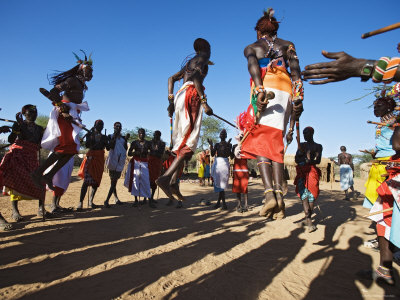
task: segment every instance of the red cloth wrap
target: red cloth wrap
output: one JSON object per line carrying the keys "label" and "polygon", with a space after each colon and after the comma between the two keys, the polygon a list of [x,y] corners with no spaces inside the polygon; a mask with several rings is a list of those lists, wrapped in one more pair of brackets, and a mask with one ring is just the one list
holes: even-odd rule
{"label": "red cloth wrap", "polygon": [[73,137],[73,128],[71,122],[68,121],[63,118],[61,114],[58,117],[57,121],[60,129],[61,134],[58,138],[60,144],[56,146],[54,150],[56,152],[68,154],[76,154],[78,153],[77,149],[77,145],[74,140]]}
{"label": "red cloth wrap", "polygon": [[199,114],[201,103],[200,98],[194,85],[190,85],[186,90],[185,97],[185,109],[190,121],[190,126],[178,150],[174,151],[177,157],[184,156],[189,159],[193,156],[193,152],[186,144],[187,139],[188,139],[192,132],[194,127],[194,124]]}
{"label": "red cloth wrap", "polygon": [[45,198],[45,184],[40,188],[35,185],[31,178],[31,173],[39,166],[38,157],[38,150],[40,149],[39,145],[28,141],[17,139],[15,143],[10,146],[9,151],[4,157],[0,165],[0,184],[21,194],[37,199],[44,200]]}
{"label": "red cloth wrap", "polygon": [[157,188],[157,186],[155,182],[156,179],[160,176],[162,168],[162,162],[160,157],[149,155],[148,160],[149,173],[150,181],[151,188],[153,189]]}
{"label": "red cloth wrap", "polygon": [[131,160],[130,161],[131,166],[130,170],[129,179],[129,186],[128,191],[130,192],[132,191],[133,177],[134,172],[134,168],[135,162],[134,164],[135,159],[137,161],[144,162],[148,162],[148,159],[146,158],[142,158],[137,156],[133,156]]}
{"label": "red cloth wrap", "polygon": [[298,185],[299,179],[303,178],[305,187],[309,190],[316,200],[319,194],[319,179],[321,175],[321,172],[319,168],[318,168],[314,165],[297,165],[296,168],[296,177],[294,181],[294,183],[296,186],[296,193],[300,198],[300,195],[298,189]]}
{"label": "red cloth wrap", "polygon": [[[103,150],[89,150],[86,155],[80,167],[78,174],[83,180],[85,176],[85,169],[89,174],[93,179],[94,179],[98,186],[100,185],[102,177],[104,170],[104,166],[105,160],[104,155],[105,151]],[[87,163],[87,168],[86,166]]]}
{"label": "red cloth wrap", "polygon": [[283,131],[275,128],[264,125],[255,125],[250,131],[249,135],[244,141],[242,145],[241,153],[243,158],[250,159],[255,159],[259,156],[265,157],[273,161],[280,163],[284,163],[284,152],[283,135]]}
{"label": "red cloth wrap", "polygon": [[[241,159],[235,158],[234,162],[233,171],[233,179],[232,192],[235,193],[240,193],[247,194],[248,192],[248,183],[249,175],[247,163],[247,159]],[[246,171],[234,171],[236,170],[248,170]]]}

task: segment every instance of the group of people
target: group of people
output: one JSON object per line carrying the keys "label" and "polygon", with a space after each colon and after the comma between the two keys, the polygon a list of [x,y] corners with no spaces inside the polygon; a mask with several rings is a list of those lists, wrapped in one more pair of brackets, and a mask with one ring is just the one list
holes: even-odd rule
{"label": "group of people", "polygon": [[[358,76],[365,80],[371,78],[375,81],[400,81],[400,71],[398,60],[387,58],[374,61],[354,58],[343,52],[335,53],[322,52],[324,56],[335,60],[330,62],[308,65],[302,73],[294,43],[277,37],[279,26],[272,9],[268,9],[256,23],[257,41],[247,46],[244,51],[251,80],[250,104],[245,112],[237,117],[237,126],[239,130],[238,143],[234,148],[226,138],[226,132],[221,132],[221,142],[214,144],[210,141],[210,155],[215,157],[211,174],[214,181],[214,190],[218,195],[216,207],[226,208],[225,191],[228,185],[229,173],[228,157],[235,157],[233,192],[237,193],[239,211],[247,210],[247,159],[256,159],[264,188],[264,204],[259,213],[262,216],[279,220],[285,217],[283,174],[284,144],[292,142],[296,124],[298,147],[295,160],[297,164],[296,190],[302,202],[305,215],[305,224],[310,232],[317,230],[311,219],[315,201],[319,193],[319,169],[315,166],[321,161],[322,147],[313,140],[314,129],[308,126],[303,131],[305,142],[300,143],[299,130],[299,119],[303,110],[304,89],[301,76],[311,80],[309,84],[323,84]],[[41,93],[51,100],[54,106],[46,130],[34,123],[37,113],[33,105],[24,106],[22,110],[25,120],[18,116],[10,135],[11,148],[0,165],[0,183],[8,188],[13,202],[13,216],[18,217],[17,200],[30,198],[39,199],[39,215],[45,216],[44,203],[45,185],[54,192],[53,208],[59,208],[59,199],[67,186],[58,185],[58,180],[70,176],[70,163],[80,146],[79,133],[83,129],[80,113],[89,109],[87,103],[82,101],[87,88],[86,83],[92,79],[92,60],[85,55],[84,60],[76,56],[78,64],[70,70],[53,76],[51,82],[54,86],[50,91],[41,88]],[[179,180],[184,162],[192,157],[197,147],[203,112],[210,116],[214,114],[204,92],[203,82],[210,66],[211,46],[205,39],[199,38],[194,41],[195,55],[189,59],[179,71],[168,79],[168,113],[170,118],[175,117],[173,128],[171,154],[166,162],[167,170],[161,175],[161,156],[165,148],[158,131],[151,142],[145,140],[145,130],[139,130],[139,139],[131,143],[128,153],[132,158],[128,166],[124,184],[135,198],[134,205],[139,205],[138,197],[149,200],[150,207],[155,207],[153,196],[157,185],[168,196],[170,205],[176,200],[181,208],[184,197],[180,191]],[[395,116],[387,114],[394,108],[387,96],[375,103],[375,114],[381,118],[378,143],[388,138],[387,130],[391,130],[392,152],[374,153],[375,159],[386,157],[385,163],[377,162],[375,173],[386,181],[373,188],[368,185],[366,197],[379,213],[380,208],[392,208],[394,214],[385,209],[376,222],[381,258],[380,266],[370,274],[392,284],[392,252],[394,246],[399,246],[398,230],[390,226],[400,217],[394,218],[398,210],[399,176],[400,130]],[[121,123],[115,123],[113,135],[106,137],[100,133],[104,125],[99,119],[92,130],[87,134],[86,145],[89,149],[79,173],[84,180],[82,187],[79,207],[80,209],[88,187],[92,186],[89,204],[94,207],[93,198],[100,183],[104,162],[104,149],[111,150],[107,162],[111,180],[111,186],[104,205],[108,208],[111,195],[115,195],[117,203],[116,182],[120,178],[128,142],[121,134]],[[50,156],[39,165],[36,154],[40,147],[51,150]],[[183,86],[174,94],[174,83],[183,78]],[[349,158],[344,154],[340,159],[341,165],[350,165]],[[0,225],[6,230],[10,227],[2,217]],[[382,166],[389,167],[386,177],[382,176]],[[385,106],[386,111],[378,112],[379,105]],[[240,201],[244,193],[244,206]]]}

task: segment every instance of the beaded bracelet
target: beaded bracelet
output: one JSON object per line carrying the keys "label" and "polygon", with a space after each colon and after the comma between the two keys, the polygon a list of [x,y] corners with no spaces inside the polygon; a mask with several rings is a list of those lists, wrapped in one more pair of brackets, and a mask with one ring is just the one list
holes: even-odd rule
{"label": "beaded bracelet", "polygon": [[271,192],[275,191],[271,188],[270,189],[266,189],[264,192],[264,195],[270,192]]}
{"label": "beaded bracelet", "polygon": [[200,97],[200,100],[202,104],[208,103],[207,102],[207,97],[204,93],[204,95]]}
{"label": "beaded bracelet", "polygon": [[262,92],[265,93],[265,88],[262,86],[256,86],[254,90],[255,95],[257,95]]}
{"label": "beaded bracelet", "polygon": [[174,94],[169,94],[168,96],[168,100],[174,100]]}
{"label": "beaded bracelet", "polygon": [[389,61],[390,61],[390,57],[381,57],[378,61],[377,65],[375,67],[373,72],[372,77],[373,82],[381,82],[384,74],[388,65]]}
{"label": "beaded bracelet", "polygon": [[292,92],[293,96],[292,100],[294,101],[301,100],[301,102],[304,98],[304,90],[303,83],[301,79],[298,79],[292,83]]}
{"label": "beaded bracelet", "polygon": [[22,132],[19,131],[14,131],[13,129],[12,133],[18,135]]}

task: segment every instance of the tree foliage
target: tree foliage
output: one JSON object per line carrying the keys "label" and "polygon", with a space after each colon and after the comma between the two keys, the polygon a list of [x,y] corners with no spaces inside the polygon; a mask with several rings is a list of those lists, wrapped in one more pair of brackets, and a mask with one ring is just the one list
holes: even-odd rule
{"label": "tree foliage", "polygon": [[42,128],[46,128],[49,120],[49,117],[47,115],[39,114],[35,122],[38,125],[44,127]]}
{"label": "tree foliage", "polygon": [[122,131],[122,135],[126,136],[128,133],[130,136],[127,142],[131,142],[138,139],[138,130],[141,128],[143,128],[144,129],[146,134],[145,139],[146,140],[152,140],[154,133],[154,131],[145,128],[136,126],[135,129],[123,129]]}
{"label": "tree foliage", "polygon": [[219,135],[222,129],[226,129],[228,132],[228,129],[222,121],[211,116],[208,116],[204,117],[202,122],[200,136],[199,140],[198,147],[204,149],[208,148],[208,144],[207,139],[213,140],[213,144],[219,140]]}

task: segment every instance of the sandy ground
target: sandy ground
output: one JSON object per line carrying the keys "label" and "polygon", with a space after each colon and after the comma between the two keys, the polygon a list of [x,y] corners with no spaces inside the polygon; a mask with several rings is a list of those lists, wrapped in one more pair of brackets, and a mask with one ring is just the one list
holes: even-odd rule
{"label": "sandy ground", "polygon": [[[321,185],[322,190],[315,219],[318,229],[315,233],[306,233],[298,224],[303,217],[302,208],[291,184],[286,198],[287,218],[280,221],[268,221],[258,216],[262,198],[262,188],[260,180],[252,181],[249,186],[251,211],[243,214],[235,212],[235,195],[227,191],[228,211],[214,210],[210,207],[200,206],[199,202],[203,199],[215,200],[216,196],[211,187],[200,187],[194,183],[182,183],[181,188],[187,199],[184,210],[165,206],[166,198],[160,192],[158,208],[153,210],[146,206],[132,208],[132,198],[119,180],[118,189],[120,199],[127,203],[121,206],[112,205],[110,209],[87,210],[63,215],[45,222],[36,217],[37,201],[21,201],[20,206],[21,213],[27,220],[16,225],[16,230],[9,232],[0,232],[0,299],[28,298],[40,299],[263,299],[397,299],[400,294],[398,289],[358,278],[355,274],[358,270],[368,269],[378,264],[379,254],[362,246],[363,241],[373,238],[373,230],[369,228],[370,222],[361,216],[368,212],[362,206],[362,196],[356,201],[344,201],[338,183]],[[75,176],[69,189],[61,201],[62,206],[77,206],[81,183]],[[108,175],[104,174],[102,185],[97,192],[95,203],[102,205],[109,187]],[[10,204],[7,197],[0,197],[0,212],[10,221]],[[361,179],[356,181],[356,190],[364,191]],[[48,194],[48,204],[52,195]]]}

